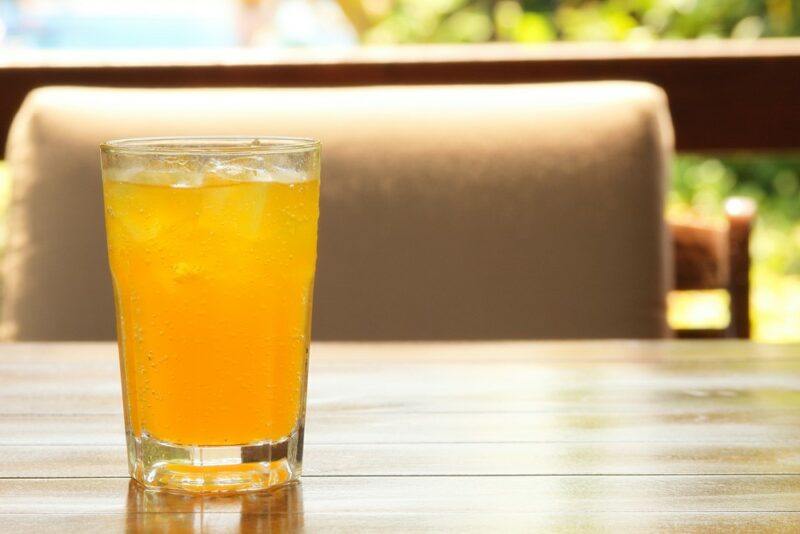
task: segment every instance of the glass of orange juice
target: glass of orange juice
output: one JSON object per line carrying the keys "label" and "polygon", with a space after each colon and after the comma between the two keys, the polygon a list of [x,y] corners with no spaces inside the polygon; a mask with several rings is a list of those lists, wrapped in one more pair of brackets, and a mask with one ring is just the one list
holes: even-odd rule
{"label": "glass of orange juice", "polygon": [[105,213],[109,257],[114,289],[130,476],[146,487],[191,492],[238,492],[264,489],[297,480],[301,470],[312,299],[316,257],[320,161],[318,141],[308,139],[286,138],[148,138],[111,141],[101,146]]}

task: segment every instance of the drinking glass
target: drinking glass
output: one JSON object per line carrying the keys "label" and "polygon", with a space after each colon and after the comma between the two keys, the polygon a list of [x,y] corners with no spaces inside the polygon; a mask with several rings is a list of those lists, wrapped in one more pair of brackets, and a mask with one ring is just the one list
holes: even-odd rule
{"label": "drinking glass", "polygon": [[110,267],[113,281],[130,476],[146,487],[193,492],[237,492],[263,489],[297,480],[301,471],[309,342],[316,255],[320,164],[319,143],[307,138],[148,138],[111,141],[101,146],[105,216]]}

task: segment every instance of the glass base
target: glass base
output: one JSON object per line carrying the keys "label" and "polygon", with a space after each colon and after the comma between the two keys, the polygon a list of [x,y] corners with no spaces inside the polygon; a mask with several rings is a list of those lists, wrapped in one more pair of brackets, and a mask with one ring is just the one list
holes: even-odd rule
{"label": "glass base", "polygon": [[302,428],[279,441],[265,441],[233,446],[201,446],[181,445],[158,440],[144,433],[141,437],[128,435],[129,469],[132,477],[146,488],[189,493],[239,493],[265,490],[291,483],[300,478],[302,459]]}

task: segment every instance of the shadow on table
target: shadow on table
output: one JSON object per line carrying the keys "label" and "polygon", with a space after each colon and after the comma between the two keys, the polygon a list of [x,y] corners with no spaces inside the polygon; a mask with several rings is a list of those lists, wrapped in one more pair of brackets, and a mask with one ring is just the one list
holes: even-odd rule
{"label": "shadow on table", "polygon": [[131,480],[128,489],[126,509],[127,514],[126,532],[177,532],[192,531],[287,532],[303,530],[303,501],[301,484],[295,484],[269,492],[224,496],[195,496],[175,494],[146,490]]}

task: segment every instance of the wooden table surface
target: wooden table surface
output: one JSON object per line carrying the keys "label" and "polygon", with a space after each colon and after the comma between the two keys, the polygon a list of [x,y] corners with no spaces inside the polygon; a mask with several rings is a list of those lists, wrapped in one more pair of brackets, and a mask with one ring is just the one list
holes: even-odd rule
{"label": "wooden table surface", "polygon": [[528,531],[539,528],[561,531],[637,529],[696,531],[717,527],[797,531],[800,520],[800,347],[703,341],[695,342],[608,342],[385,344],[315,344],[312,353],[303,483],[274,493],[229,497],[188,497],[142,491],[127,478],[116,348],[111,344],[0,344],[0,532],[180,532],[191,529],[212,532],[307,530],[312,531]]}

